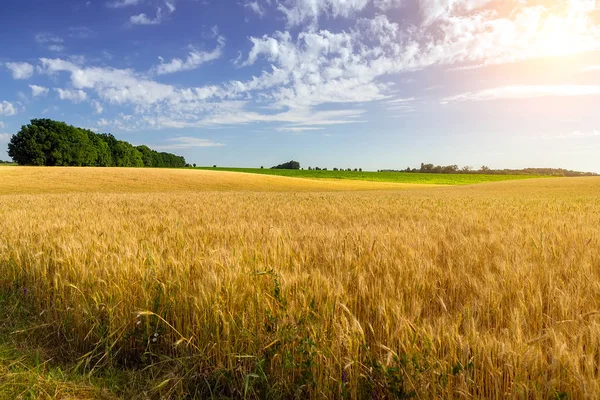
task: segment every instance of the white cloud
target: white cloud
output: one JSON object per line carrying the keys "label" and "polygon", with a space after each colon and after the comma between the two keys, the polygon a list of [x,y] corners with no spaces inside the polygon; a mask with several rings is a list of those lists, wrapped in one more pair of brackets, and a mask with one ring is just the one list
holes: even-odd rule
{"label": "white cloud", "polygon": [[325,128],[321,127],[308,127],[310,126],[302,127],[293,127],[285,126],[283,127],[277,128],[278,131],[284,131],[298,133],[309,131],[323,130]]}
{"label": "white cloud", "polygon": [[542,97],[573,96],[600,95],[600,86],[596,85],[512,85],[483,90],[478,92],[469,92],[449,97],[442,99],[442,103],[461,101],[477,101],[506,99],[522,99]]}
{"label": "white cloud", "polygon": [[96,32],[93,30],[85,26],[78,26],[76,27],[70,27],[69,30],[69,37],[75,38],[78,39],[87,39],[96,36]]}
{"label": "white cloud", "polygon": [[45,96],[48,94],[49,90],[48,88],[40,86],[34,85],[29,85],[32,91],[32,96],[34,97]]}
{"label": "white cloud", "polygon": [[370,0],[280,0],[278,3],[278,10],[282,12],[285,16],[289,26],[295,26],[300,25],[306,22],[316,24],[319,18],[323,15],[335,18],[340,17],[348,17],[359,11],[363,10],[369,4]]}
{"label": "white cloud", "polygon": [[581,70],[581,72],[587,72],[600,71],[600,65],[590,65],[583,67]]}
{"label": "white cloud", "polygon": [[413,97],[409,98],[398,98],[390,100],[388,100],[384,103],[392,105],[404,104],[409,103],[414,101],[416,99]]}
{"label": "white cloud", "polygon": [[57,52],[65,51],[64,40],[57,36],[47,33],[39,33],[34,37],[37,43],[44,46],[49,50]]}
{"label": "white cloud", "polygon": [[193,50],[188,53],[188,57],[184,60],[176,58],[167,63],[162,62],[162,57],[161,60],[161,64],[153,68],[153,72],[159,75],[192,70],[197,68],[202,64],[219,59],[222,55],[222,50],[225,44],[225,39],[220,35],[217,40],[218,44],[214,50],[209,52],[205,52],[197,50]]}
{"label": "white cloud", "polygon": [[225,144],[218,143],[207,139],[196,138],[192,137],[176,137],[167,140],[169,144],[154,146],[156,149],[163,150],[177,150],[190,148],[207,147],[221,147]]}
{"label": "white cloud", "polygon": [[[289,14],[288,24],[308,26],[248,39],[252,48],[235,63],[242,75],[247,67],[247,78],[197,87],[165,84],[156,81],[153,75],[194,69],[206,62],[222,57],[222,44],[207,52],[194,49],[185,57],[164,61],[146,73],[129,69],[89,66],[64,59],[41,59],[41,72],[51,74],[67,73],[70,79],[68,87],[93,94],[100,104],[118,104],[125,114],[98,121],[99,125],[128,130],[207,127],[218,125],[249,124],[259,122],[272,124],[274,129],[298,131],[338,124],[364,122],[364,102],[377,101],[384,108],[397,114],[415,111],[415,101],[398,92],[393,76],[434,66],[455,68],[483,66],[556,55],[568,55],[600,48],[600,30],[586,12],[559,4],[557,9],[539,6],[532,7],[518,0],[510,0],[509,6],[499,7],[497,1],[470,0],[424,1],[421,6],[430,5],[431,23],[418,25],[394,22],[384,15],[371,16],[373,6],[382,8],[401,6],[401,1],[350,0],[273,0],[258,5],[270,4]],[[540,88],[536,86],[511,86],[449,97],[443,101],[456,101],[582,94],[585,90],[576,85]],[[319,18],[356,17],[349,27],[336,32],[318,28]],[[164,18],[159,12],[156,23]]]}
{"label": "white cloud", "polygon": [[[428,25],[437,20],[451,17],[452,15],[469,13],[480,8],[493,1],[494,0],[420,0],[419,4],[421,12],[423,16],[423,24]],[[507,2],[515,2],[515,0],[503,0]]]}
{"label": "white cloud", "polygon": [[137,14],[139,15],[134,15],[130,17],[130,23],[134,25],[156,25],[161,23],[162,21],[162,14],[161,7],[157,9],[156,17],[154,18],[149,18],[145,13]]}
{"label": "white cloud", "polygon": [[143,0],[117,0],[106,3],[107,7],[112,8],[122,8],[131,6],[135,6],[142,3]]}
{"label": "white cloud", "polygon": [[87,94],[82,90],[76,90],[56,88],[55,90],[56,90],[61,100],[67,100],[71,101],[75,103],[79,103],[87,99]]}
{"label": "white cloud", "polygon": [[93,100],[91,103],[93,107],[96,114],[101,114],[103,111],[104,110],[103,107],[99,101]]}
{"label": "white cloud", "polygon": [[174,2],[171,2],[167,0],[165,3],[169,11],[169,13],[173,13],[176,9]]}
{"label": "white cloud", "polygon": [[405,3],[406,0],[374,0],[374,3],[375,7],[383,11],[386,11],[393,8],[397,8],[401,6]]}
{"label": "white cloud", "polygon": [[5,122],[0,121],[0,129],[2,129],[6,127],[7,126],[3,123]]}
{"label": "white cloud", "polygon": [[13,79],[27,79],[32,76],[34,72],[34,68],[31,64],[24,62],[19,62],[15,63],[9,62],[4,65],[11,71]]}
{"label": "white cloud", "polygon": [[175,2],[166,0],[165,5],[167,8],[167,13],[165,14],[162,7],[158,7],[154,18],[148,16],[147,14],[143,13],[136,15],[131,16],[129,22],[133,25],[156,25],[161,24],[168,15],[173,13],[176,9]]}
{"label": "white cloud", "polygon": [[0,142],[8,142],[10,139],[12,135],[8,133],[0,133]]}
{"label": "white cloud", "polygon": [[584,131],[586,132],[577,130],[567,134],[556,136],[557,138],[566,139],[580,138],[599,137],[600,135],[600,130]]}
{"label": "white cloud", "polygon": [[249,8],[253,12],[261,17],[265,16],[266,13],[263,7],[260,5],[258,1],[247,1],[244,6],[245,8]]}
{"label": "white cloud", "polygon": [[1,102],[0,103],[0,115],[5,116],[11,116],[16,114],[17,110],[13,104],[7,101],[3,101]]}

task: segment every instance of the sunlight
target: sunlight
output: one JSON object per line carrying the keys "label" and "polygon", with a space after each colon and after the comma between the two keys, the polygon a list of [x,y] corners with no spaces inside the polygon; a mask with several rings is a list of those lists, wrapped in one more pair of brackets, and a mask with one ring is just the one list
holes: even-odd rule
{"label": "sunlight", "polygon": [[589,26],[589,19],[587,13],[590,9],[594,9],[594,1],[575,1],[571,0],[561,10],[555,7],[550,9],[549,14],[545,19],[538,32],[532,52],[539,52],[551,56],[570,56],[590,48],[599,45],[594,43],[594,36],[590,34],[589,29],[595,29]]}

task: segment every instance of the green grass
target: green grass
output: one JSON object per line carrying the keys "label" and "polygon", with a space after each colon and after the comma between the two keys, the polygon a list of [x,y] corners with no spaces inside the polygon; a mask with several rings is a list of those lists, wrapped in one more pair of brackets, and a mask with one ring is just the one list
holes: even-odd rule
{"label": "green grass", "polygon": [[[87,399],[114,400],[122,398],[130,398],[123,388],[131,381],[125,373],[116,370],[114,375],[106,374],[100,377],[92,376],[76,369],[76,360],[67,361],[62,357],[49,351],[51,344],[38,340],[30,340],[35,332],[49,328],[45,325],[36,323],[36,316],[13,297],[0,293],[0,400],[27,399],[45,399],[49,400],[66,399]],[[121,397],[115,393],[120,391]]]}
{"label": "green grass", "polygon": [[543,176],[529,175],[497,175],[475,174],[444,174],[422,173],[388,172],[383,172],[327,171],[292,170],[270,169],[246,168],[224,168],[200,167],[197,169],[237,172],[270,175],[315,179],[338,179],[401,183],[428,184],[453,185],[464,185],[475,184],[485,182],[539,178]]}

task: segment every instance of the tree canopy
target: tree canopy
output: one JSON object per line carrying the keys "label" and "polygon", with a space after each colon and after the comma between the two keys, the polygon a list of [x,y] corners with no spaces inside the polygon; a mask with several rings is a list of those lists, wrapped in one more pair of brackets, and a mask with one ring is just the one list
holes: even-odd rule
{"label": "tree canopy", "polygon": [[33,119],[29,125],[22,126],[19,132],[12,136],[8,145],[8,154],[18,165],[51,166],[98,166],[109,167],[113,166],[122,167],[170,167],[178,168],[187,166],[183,157],[168,153],[155,151],[144,145],[136,147],[125,141],[118,140],[111,134],[104,133],[98,134],[86,129],[74,127],[63,122],[54,121],[49,119]]}
{"label": "tree canopy", "polygon": [[270,169],[300,169],[300,163],[292,160],[286,163],[281,164],[273,167]]}

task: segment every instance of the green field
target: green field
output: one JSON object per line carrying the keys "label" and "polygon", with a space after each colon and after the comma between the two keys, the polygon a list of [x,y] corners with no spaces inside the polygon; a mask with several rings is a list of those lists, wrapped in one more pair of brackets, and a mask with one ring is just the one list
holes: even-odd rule
{"label": "green field", "polygon": [[466,185],[487,182],[540,178],[545,176],[529,175],[498,175],[476,174],[446,174],[424,173],[388,172],[376,172],[334,171],[296,170],[274,169],[242,168],[214,167],[200,167],[196,169],[237,172],[302,178],[319,179],[335,179],[358,180],[381,182],[451,185]]}

